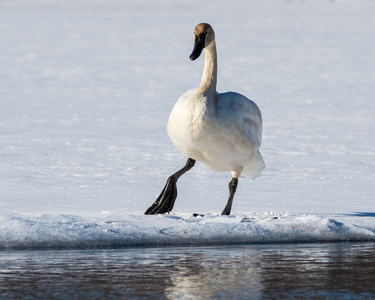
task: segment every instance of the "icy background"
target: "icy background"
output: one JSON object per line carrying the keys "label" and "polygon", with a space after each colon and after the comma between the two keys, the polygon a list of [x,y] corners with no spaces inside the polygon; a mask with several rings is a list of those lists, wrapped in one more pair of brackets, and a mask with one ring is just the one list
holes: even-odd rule
{"label": "icy background", "polygon": [[[195,243],[271,241],[299,241],[375,239],[375,120],[375,1],[280,1],[190,1],[183,3],[172,1],[92,1],[2,0],[0,8],[0,247],[87,247],[132,244]],[[203,57],[192,63],[188,58],[193,46],[193,29],[200,21],[209,23],[215,28],[219,59],[218,92],[237,91],[255,101],[263,112],[264,132],[261,152],[267,165],[261,176],[253,182],[241,177],[230,217],[217,216],[226,204],[230,174],[213,172],[198,164],[178,181],[179,195],[172,216],[142,216],[160,192],[168,176],[183,166],[187,160],[172,144],[165,131],[168,115],[175,102],[185,91],[199,85],[204,63]],[[192,218],[194,212],[208,214],[207,218]]]}

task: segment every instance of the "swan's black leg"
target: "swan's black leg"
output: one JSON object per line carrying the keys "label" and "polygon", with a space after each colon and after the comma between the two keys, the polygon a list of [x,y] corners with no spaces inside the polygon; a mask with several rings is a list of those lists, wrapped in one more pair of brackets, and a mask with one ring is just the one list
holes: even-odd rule
{"label": "swan's black leg", "polygon": [[166,184],[161,193],[153,204],[147,209],[145,213],[146,215],[155,214],[161,214],[169,212],[173,209],[174,204],[177,197],[177,186],[176,184],[178,180],[184,173],[188,171],[193,167],[195,163],[194,159],[189,158],[186,163],[184,167],[169,177]]}
{"label": "swan's black leg", "polygon": [[238,179],[233,177],[229,184],[229,196],[227,204],[222,213],[222,215],[230,215],[232,204],[234,196],[234,195],[236,191],[238,183]]}

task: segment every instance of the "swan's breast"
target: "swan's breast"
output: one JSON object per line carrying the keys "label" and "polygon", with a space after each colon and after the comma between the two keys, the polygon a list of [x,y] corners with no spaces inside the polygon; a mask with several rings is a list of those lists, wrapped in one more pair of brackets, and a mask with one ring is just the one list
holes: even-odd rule
{"label": "swan's breast", "polygon": [[174,144],[185,153],[184,148],[189,147],[194,148],[194,145],[199,144],[199,141],[207,134],[205,129],[207,126],[206,122],[208,121],[207,114],[207,109],[206,102],[203,95],[196,93],[197,89],[187,91],[184,95],[183,94],[174,106],[168,120],[167,131]]}

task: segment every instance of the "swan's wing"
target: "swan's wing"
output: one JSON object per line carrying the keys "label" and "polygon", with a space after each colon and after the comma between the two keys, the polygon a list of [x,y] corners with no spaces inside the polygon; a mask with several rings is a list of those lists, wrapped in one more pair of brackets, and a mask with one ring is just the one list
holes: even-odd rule
{"label": "swan's wing", "polygon": [[221,128],[224,128],[227,134],[234,135],[244,143],[248,142],[251,145],[259,148],[262,141],[262,118],[260,110],[255,103],[243,95],[233,92],[229,92],[227,93],[217,94],[217,118]]}

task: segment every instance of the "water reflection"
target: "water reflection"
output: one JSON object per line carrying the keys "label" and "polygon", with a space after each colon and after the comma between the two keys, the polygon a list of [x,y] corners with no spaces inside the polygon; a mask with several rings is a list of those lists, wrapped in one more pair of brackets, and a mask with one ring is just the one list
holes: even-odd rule
{"label": "water reflection", "polygon": [[307,296],[321,298],[355,298],[370,299],[375,297],[375,288],[373,282],[375,275],[375,243],[339,244],[325,244],[255,245],[224,247],[156,248],[141,248],[106,250],[42,251],[16,251],[0,252],[0,297],[10,299],[31,298],[40,299],[114,299],[118,298],[155,299],[202,299],[233,298],[237,299],[282,298],[303,298]]}

